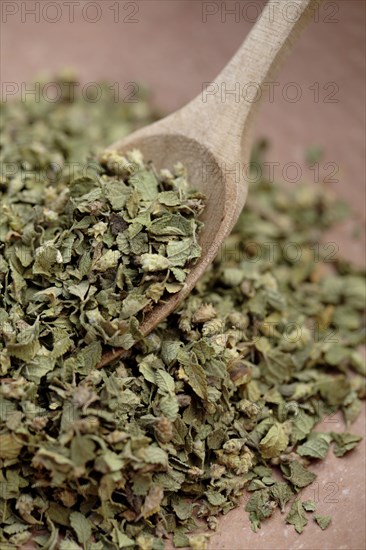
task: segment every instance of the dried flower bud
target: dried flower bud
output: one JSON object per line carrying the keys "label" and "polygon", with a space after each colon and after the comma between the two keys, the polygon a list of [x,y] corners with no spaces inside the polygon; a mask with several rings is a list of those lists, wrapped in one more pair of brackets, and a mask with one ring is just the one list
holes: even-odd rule
{"label": "dried flower bud", "polygon": [[244,440],[240,439],[230,439],[230,440],[226,442],[223,446],[223,448],[227,453],[231,453],[238,454],[242,448],[244,444]]}
{"label": "dried flower bud", "polygon": [[223,331],[223,321],[220,319],[216,318],[209,321],[205,322],[202,328],[202,334],[207,337],[212,336],[218,334]]}
{"label": "dried flower bud", "polygon": [[192,320],[195,323],[204,323],[213,319],[217,316],[217,312],[212,304],[202,304],[197,310],[194,314]]}
{"label": "dried flower bud", "polygon": [[174,435],[172,422],[167,418],[165,417],[160,417],[158,421],[155,424],[155,431],[158,438],[162,443],[167,443],[172,440]]}
{"label": "dried flower bud", "polygon": [[225,465],[215,463],[210,466],[210,471],[212,479],[219,479],[225,474],[226,470]]}
{"label": "dried flower bud", "polygon": [[229,314],[228,318],[228,322],[234,327],[240,330],[242,330],[246,329],[249,323],[249,318],[245,315],[239,312],[233,312]]}
{"label": "dried flower bud", "polygon": [[231,380],[233,381],[236,386],[246,385],[251,380],[252,376],[252,371],[250,367],[246,363],[239,359],[231,361],[228,365],[228,369],[230,376]]}
{"label": "dried flower bud", "polygon": [[248,417],[251,418],[255,418],[259,413],[261,409],[257,404],[246,399],[242,399],[238,404],[238,410],[243,413]]}

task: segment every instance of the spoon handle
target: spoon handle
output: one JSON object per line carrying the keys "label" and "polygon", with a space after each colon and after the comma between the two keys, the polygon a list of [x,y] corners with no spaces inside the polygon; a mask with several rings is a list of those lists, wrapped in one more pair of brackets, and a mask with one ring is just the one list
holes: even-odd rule
{"label": "spoon handle", "polygon": [[260,97],[264,95],[268,88],[265,84],[271,81],[286,52],[290,49],[300,30],[311,17],[321,0],[297,0],[285,1],[269,0],[260,17],[235,55],[212,83],[184,109],[188,109],[192,133],[210,145],[212,150],[223,158],[233,158],[233,152],[242,147],[241,138],[248,139],[248,126],[258,106]]}

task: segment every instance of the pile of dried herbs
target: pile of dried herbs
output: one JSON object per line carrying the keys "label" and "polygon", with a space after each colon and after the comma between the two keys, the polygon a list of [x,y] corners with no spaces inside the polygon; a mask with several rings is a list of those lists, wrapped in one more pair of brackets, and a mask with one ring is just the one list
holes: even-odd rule
{"label": "pile of dried herbs", "polygon": [[[300,533],[315,510],[313,501],[303,502],[295,495],[317,477],[308,467],[312,461],[325,458],[331,445],[337,457],[353,449],[361,438],[353,434],[313,431],[319,420],[339,409],[348,425],[358,416],[364,394],[365,366],[357,348],[364,340],[362,318],[365,295],[364,273],[341,261],[332,262],[332,274],[323,269],[322,249],[316,246],[323,231],[343,215],[343,210],[324,190],[299,184],[291,192],[262,180],[250,188],[250,201],[215,262],[186,301],[157,330],[131,348],[129,358],[96,369],[105,343],[130,347],[131,337],[138,336],[138,320],[130,320],[165,293],[178,291],[185,277],[186,262],[199,256],[196,217],[203,207],[203,196],[188,191],[182,166],[160,175],[135,152],[127,160],[110,153],[98,161],[97,152],[123,134],[156,118],[143,96],[137,104],[116,104],[106,85],[102,100],[95,105],[65,96],[58,102],[18,102],[3,104],[1,149],[0,312],[0,467],[0,547],[16,549],[32,537],[34,547],[60,550],[134,548],[142,550],[163,550],[165,537],[172,532],[176,546],[205,547],[202,537],[190,534],[201,517],[215,530],[218,515],[238,505],[245,488],[252,494],[245,504],[254,530],[278,507]],[[330,524],[331,518],[317,514],[313,517],[323,530]]]}
{"label": "pile of dried herbs", "polygon": [[[201,250],[196,237],[202,224],[196,219],[204,207],[204,195],[189,189],[184,166],[177,164],[172,172],[164,169],[157,173],[151,163],[145,165],[142,155],[138,150],[127,152],[125,157],[112,149],[102,154],[99,162],[80,158],[73,166],[80,174],[63,173],[70,160],[62,145],[66,140],[73,141],[73,134],[68,125],[60,127],[58,118],[52,113],[28,114],[28,120],[9,122],[2,151],[3,175],[1,194],[0,240],[3,244],[0,267],[4,286],[3,308],[0,314],[0,322],[3,327],[7,356],[32,365],[33,381],[39,380],[55,368],[58,359],[70,352],[79,363],[85,361],[88,354],[101,356],[101,344],[129,349],[138,335],[139,319],[164,297],[181,290],[188,272],[188,265],[200,257]],[[56,124],[50,131],[45,124],[45,116]]]}

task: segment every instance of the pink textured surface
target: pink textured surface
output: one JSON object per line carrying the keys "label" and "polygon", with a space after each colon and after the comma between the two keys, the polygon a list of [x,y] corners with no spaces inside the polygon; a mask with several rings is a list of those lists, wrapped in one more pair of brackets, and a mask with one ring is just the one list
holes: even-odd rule
{"label": "pink textured surface", "polygon": [[[57,23],[48,23],[43,16],[38,24],[29,14],[22,23],[20,12],[1,21],[1,82],[24,83],[41,72],[53,73],[66,65],[75,67],[85,83],[104,77],[122,85],[132,81],[143,82],[153,90],[155,102],[165,110],[173,110],[181,106],[201,91],[203,83],[212,81],[240,44],[249,30],[255,13],[246,0],[240,3],[241,14],[238,21],[228,15],[225,22],[221,21],[224,3],[213,2],[219,11],[202,22],[203,2],[190,0],[139,0],[135,23],[122,22],[133,9],[122,10],[126,2],[121,2],[120,22],[114,23],[111,8],[117,2],[106,0],[96,2],[102,10],[102,18],[95,24],[83,20],[80,9],[89,2],[80,1],[75,12],[75,21],[70,24],[66,7],[59,1],[62,17]],[[314,23],[306,30],[277,78],[274,101],[263,104],[256,129],[257,136],[267,136],[273,143],[268,160],[279,163],[275,173],[280,180],[283,168],[289,162],[303,163],[304,149],[311,144],[325,147],[326,157],[321,163],[321,175],[330,174],[330,168],[323,165],[327,162],[335,163],[339,169],[335,182],[326,184],[350,203],[355,212],[355,219],[365,219],[365,59],[365,3],[361,0],[340,0],[332,2],[326,0],[319,12],[319,22]],[[330,454],[325,462],[314,466],[318,479],[303,495],[317,500],[319,513],[333,515],[332,526],[323,532],[311,523],[302,536],[297,535],[291,526],[285,526],[279,513],[256,534],[251,532],[247,515],[241,507],[222,518],[219,531],[210,540],[210,550],[275,549],[302,550],[362,550],[365,546],[365,446],[361,446],[347,457],[339,460]],[[360,263],[364,263],[364,241],[353,239],[354,222],[350,222],[323,238],[327,242],[335,242],[342,254]],[[289,82],[295,82],[302,98],[293,103],[285,100],[282,94]],[[351,430],[365,436],[365,413]],[[342,424],[336,418],[336,423],[327,423],[324,429],[341,430]],[[1,4],[22,4],[31,9],[35,2],[5,2]],[[319,83],[319,102],[314,99],[314,83]],[[336,90],[333,102],[329,102],[331,90]],[[304,176],[310,180],[314,177],[312,171]],[[50,7],[48,19],[55,17]],[[239,2],[226,2],[228,8]]]}

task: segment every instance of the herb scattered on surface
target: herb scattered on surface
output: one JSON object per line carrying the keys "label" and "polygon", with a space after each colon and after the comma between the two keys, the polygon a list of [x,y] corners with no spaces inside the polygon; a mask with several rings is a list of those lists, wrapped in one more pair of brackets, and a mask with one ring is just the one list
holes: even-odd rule
{"label": "herb scattered on surface", "polygon": [[324,530],[330,525],[331,521],[331,517],[329,516],[324,516],[316,514],[315,516],[314,514],[314,518],[316,522],[322,530]]}
{"label": "herb scattered on surface", "polygon": [[[195,230],[189,230],[191,248],[168,253],[169,243],[182,243],[188,232],[173,241],[161,232],[148,233],[154,223],[141,210],[149,192],[149,206],[170,216],[182,215],[191,229],[203,202],[200,195],[183,195],[190,206],[174,212],[184,176],[181,167],[162,179],[133,152],[132,163],[150,179],[142,191],[133,187],[125,193],[125,161],[110,154],[100,157],[103,146],[156,117],[143,97],[138,104],[116,104],[107,88],[97,105],[65,97],[59,102],[18,102],[3,104],[1,152],[2,156],[0,256],[0,422],[0,512],[1,518],[0,545],[17,547],[33,538],[34,547],[98,550],[124,548],[154,550],[164,549],[164,539],[170,532],[177,547],[206,548],[206,536],[191,534],[201,517],[210,529],[218,527],[217,516],[237,506],[246,488],[250,493],[246,506],[254,531],[278,508],[299,533],[303,530],[314,507],[309,501],[301,502],[298,493],[317,478],[309,467],[313,461],[325,459],[331,446],[338,457],[352,450],[361,438],[350,433],[315,432],[313,427],[328,415],[341,411],[348,427],[357,418],[364,395],[365,365],[357,349],[364,340],[362,317],[365,296],[364,273],[344,262],[334,260],[332,272],[326,269],[326,251],[318,245],[322,232],[344,215],[344,209],[322,189],[300,184],[290,191],[264,180],[252,185],[248,205],[214,263],[180,307],[150,335],[138,341],[127,358],[97,370],[103,345],[121,337],[112,318],[138,339],[138,324],[130,318],[144,308],[123,310],[138,288],[148,293],[157,284],[154,260],[163,264],[165,290],[184,281],[185,262],[172,265],[171,257],[195,258]],[[330,521],[326,516],[313,515],[322,530]],[[116,257],[124,268],[116,269]]]}

